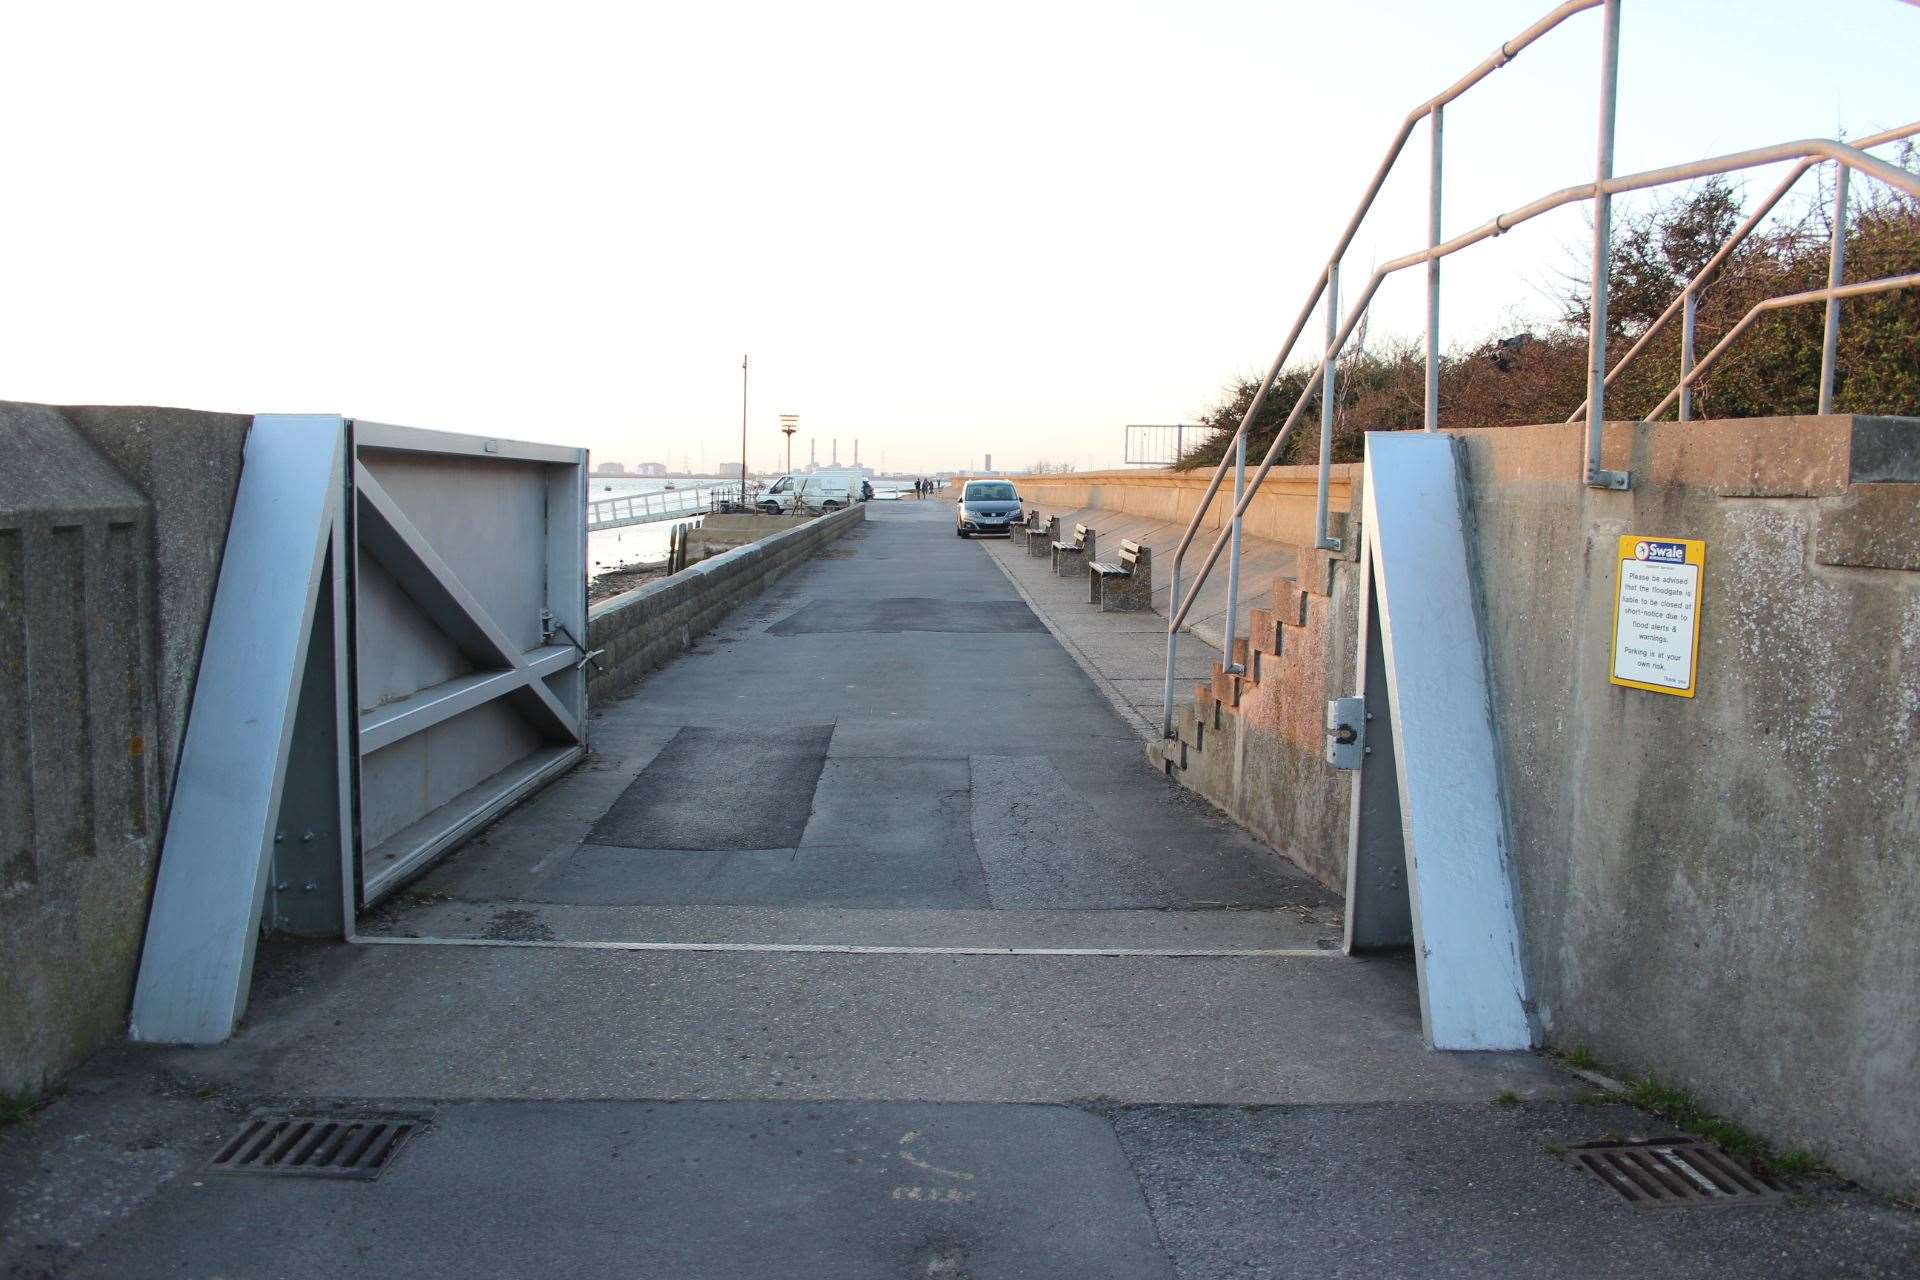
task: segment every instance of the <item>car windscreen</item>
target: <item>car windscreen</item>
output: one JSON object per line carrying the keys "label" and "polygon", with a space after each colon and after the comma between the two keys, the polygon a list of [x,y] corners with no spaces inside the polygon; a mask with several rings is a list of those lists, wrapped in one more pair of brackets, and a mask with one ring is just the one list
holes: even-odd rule
{"label": "car windscreen", "polygon": [[1017,496],[1014,488],[1010,483],[997,482],[995,483],[978,483],[970,484],[966,487],[963,501],[969,502],[986,501],[1013,501]]}

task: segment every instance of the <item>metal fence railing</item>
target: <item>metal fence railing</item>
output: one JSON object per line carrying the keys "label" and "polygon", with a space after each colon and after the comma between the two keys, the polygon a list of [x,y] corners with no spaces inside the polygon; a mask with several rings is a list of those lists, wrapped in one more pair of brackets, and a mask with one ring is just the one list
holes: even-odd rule
{"label": "metal fence railing", "polygon": [[[666,520],[685,518],[706,513],[713,509],[716,497],[722,497],[722,486],[703,486],[694,488],[624,495],[590,501],[587,505],[588,531],[595,531]],[[738,490],[738,484],[725,488],[728,495]]]}
{"label": "metal fence railing", "polygon": [[[1827,304],[1820,389],[1821,412],[1830,412],[1841,300],[1866,293],[1920,286],[1920,275],[1842,284],[1848,174],[1859,173],[1920,199],[1920,175],[1867,154],[1866,148],[1920,134],[1920,122],[1848,144],[1828,139],[1798,140],[1615,178],[1612,172],[1620,0],[1568,0],[1515,37],[1446,90],[1407,114],[1279,351],[1255,392],[1171,559],[1162,730],[1173,737],[1174,671],[1179,631],[1222,551],[1231,545],[1222,660],[1228,671],[1242,670],[1234,658],[1240,535],[1244,514],[1316,393],[1321,408],[1315,546],[1339,551],[1342,541],[1329,535],[1329,494],[1337,360],[1386,277],[1416,266],[1426,266],[1427,312],[1424,431],[1438,430],[1440,260],[1561,207],[1591,201],[1594,226],[1586,401],[1568,420],[1586,416],[1584,480],[1590,487],[1628,489],[1631,476],[1600,467],[1607,385],[1619,372],[1607,368],[1607,308],[1611,252],[1611,200],[1614,195],[1789,161],[1797,162],[1791,175],[1686,287],[1654,327],[1664,325],[1678,309],[1684,316],[1681,382],[1649,418],[1679,399],[1683,420],[1691,415],[1691,388],[1709,365],[1762,314],[1781,307],[1821,301]],[[1603,11],[1597,163],[1595,181],[1555,191],[1450,239],[1441,239],[1443,109],[1531,44],[1576,14],[1595,7]],[[1808,169],[1830,161],[1836,167],[1836,217],[1829,286],[1756,305],[1699,363],[1692,356],[1696,297],[1734,250]],[[1431,126],[1428,247],[1379,265],[1343,317],[1338,304],[1340,262],[1417,124],[1424,117]],[[1245,472],[1246,435],[1315,311],[1324,306],[1327,339],[1314,370],[1252,477]],[[1233,510],[1183,595],[1181,574],[1184,558],[1224,480],[1230,461],[1235,473]],[[1647,334],[1619,362],[1622,368],[1646,347]]]}

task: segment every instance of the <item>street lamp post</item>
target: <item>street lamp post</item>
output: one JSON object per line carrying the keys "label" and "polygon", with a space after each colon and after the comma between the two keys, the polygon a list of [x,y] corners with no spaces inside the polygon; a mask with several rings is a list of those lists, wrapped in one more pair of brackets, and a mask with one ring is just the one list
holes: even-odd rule
{"label": "street lamp post", "polygon": [[792,469],[792,445],[793,437],[797,430],[798,415],[793,414],[782,414],[780,418],[781,425],[780,429],[786,437],[786,472],[791,475]]}
{"label": "street lamp post", "polygon": [[748,476],[747,455],[748,370],[749,356],[743,353],[742,372],[742,449],[739,478],[740,486],[740,504],[743,511],[747,506],[747,480]]}

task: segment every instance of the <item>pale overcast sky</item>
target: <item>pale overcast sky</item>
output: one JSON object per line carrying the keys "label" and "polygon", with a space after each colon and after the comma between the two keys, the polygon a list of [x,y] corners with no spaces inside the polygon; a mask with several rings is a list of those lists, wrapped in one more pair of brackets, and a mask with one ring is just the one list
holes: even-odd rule
{"label": "pale overcast sky", "polygon": [[[586,445],[601,459],[714,462],[738,455],[740,355],[753,353],[753,464],[778,457],[777,414],[801,414],[801,442],[861,438],[864,462],[916,469],[1060,458],[1084,466],[1118,462],[1123,423],[1191,420],[1233,375],[1264,367],[1401,116],[1547,10],[1548,0],[1119,3],[408,3],[197,3],[4,0],[0,86],[0,397],[70,403],[156,403],[238,411],[313,411]],[[1920,118],[1920,9],[1894,0],[1625,0],[1618,172],[1807,135],[1860,134]],[[1450,232],[1592,173],[1599,14],[1581,14],[1448,113],[1447,225]],[[1444,332],[1460,342],[1547,307],[1539,289],[1585,232],[1569,210],[1449,266]],[[1347,263],[1354,276],[1424,241],[1424,130]],[[1411,276],[1382,294],[1372,333],[1418,333],[1421,285]]]}

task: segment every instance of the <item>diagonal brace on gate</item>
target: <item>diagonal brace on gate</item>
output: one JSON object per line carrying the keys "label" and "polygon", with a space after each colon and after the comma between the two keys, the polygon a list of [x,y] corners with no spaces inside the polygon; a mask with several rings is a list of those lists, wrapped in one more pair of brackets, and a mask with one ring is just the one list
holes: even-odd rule
{"label": "diagonal brace on gate", "polygon": [[392,575],[405,592],[469,659],[489,669],[446,682],[365,716],[361,727],[362,751],[377,749],[495,698],[507,698],[547,737],[578,742],[581,736],[579,720],[545,684],[546,677],[575,664],[575,649],[569,645],[551,645],[523,652],[509,638],[364,464],[354,464],[360,545]]}

